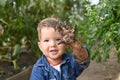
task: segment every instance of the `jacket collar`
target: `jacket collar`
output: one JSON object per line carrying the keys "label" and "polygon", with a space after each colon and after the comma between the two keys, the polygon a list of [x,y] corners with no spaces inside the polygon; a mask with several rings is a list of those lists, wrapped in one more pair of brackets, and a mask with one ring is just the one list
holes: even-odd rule
{"label": "jacket collar", "polygon": [[[46,69],[44,70],[50,71],[50,67],[51,67],[46,58],[45,55],[42,55],[41,59],[40,57],[40,61],[39,59],[36,65],[40,67],[44,67]],[[70,62],[70,58],[68,54],[64,53],[66,54],[63,54],[63,57],[61,65],[65,64],[69,62]]]}

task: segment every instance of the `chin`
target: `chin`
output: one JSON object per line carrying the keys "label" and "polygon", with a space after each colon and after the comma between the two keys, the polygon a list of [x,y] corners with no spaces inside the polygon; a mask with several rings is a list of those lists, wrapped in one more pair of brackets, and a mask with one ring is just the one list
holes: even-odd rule
{"label": "chin", "polygon": [[58,59],[61,57],[57,56],[51,56],[51,59],[55,59],[53,60]]}

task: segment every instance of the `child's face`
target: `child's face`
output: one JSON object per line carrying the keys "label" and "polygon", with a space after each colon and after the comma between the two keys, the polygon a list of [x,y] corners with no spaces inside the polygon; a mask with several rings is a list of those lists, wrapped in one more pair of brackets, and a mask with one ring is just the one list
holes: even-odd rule
{"label": "child's face", "polygon": [[46,27],[41,29],[40,42],[38,42],[38,45],[40,49],[47,58],[47,59],[52,60],[57,60],[61,58],[64,52],[65,48],[65,44],[59,44],[58,46],[58,44],[61,40],[62,39],[62,35],[57,31],[55,31],[55,29],[51,27],[47,28],[49,27]]}

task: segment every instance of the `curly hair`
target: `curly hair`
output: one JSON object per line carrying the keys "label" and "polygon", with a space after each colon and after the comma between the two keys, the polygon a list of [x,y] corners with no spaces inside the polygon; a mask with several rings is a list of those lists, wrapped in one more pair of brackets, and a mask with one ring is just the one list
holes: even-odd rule
{"label": "curly hair", "polygon": [[67,25],[59,19],[57,18],[50,17],[52,18],[48,18],[44,19],[41,21],[40,22],[38,25],[37,29],[39,41],[40,39],[41,29],[45,27],[51,27],[58,31],[58,32],[62,33],[62,28],[61,27],[67,28]]}

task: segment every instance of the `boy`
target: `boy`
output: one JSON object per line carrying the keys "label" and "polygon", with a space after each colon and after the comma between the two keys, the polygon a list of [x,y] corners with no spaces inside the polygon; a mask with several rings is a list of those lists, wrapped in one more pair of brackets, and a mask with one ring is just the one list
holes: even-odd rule
{"label": "boy", "polygon": [[[76,80],[76,79],[83,71],[89,65],[90,61],[90,57],[87,49],[86,48],[81,46],[75,39],[75,33],[74,35],[75,30],[73,29],[69,30],[67,26],[58,19],[54,18],[47,18],[43,20],[38,24],[37,32],[38,30],[38,35],[39,39],[38,46],[42,52],[43,54],[42,56],[36,63],[33,67],[33,69],[31,75],[30,80]],[[72,51],[73,49],[73,54],[67,54],[65,53],[65,49],[67,46],[71,47]]]}

